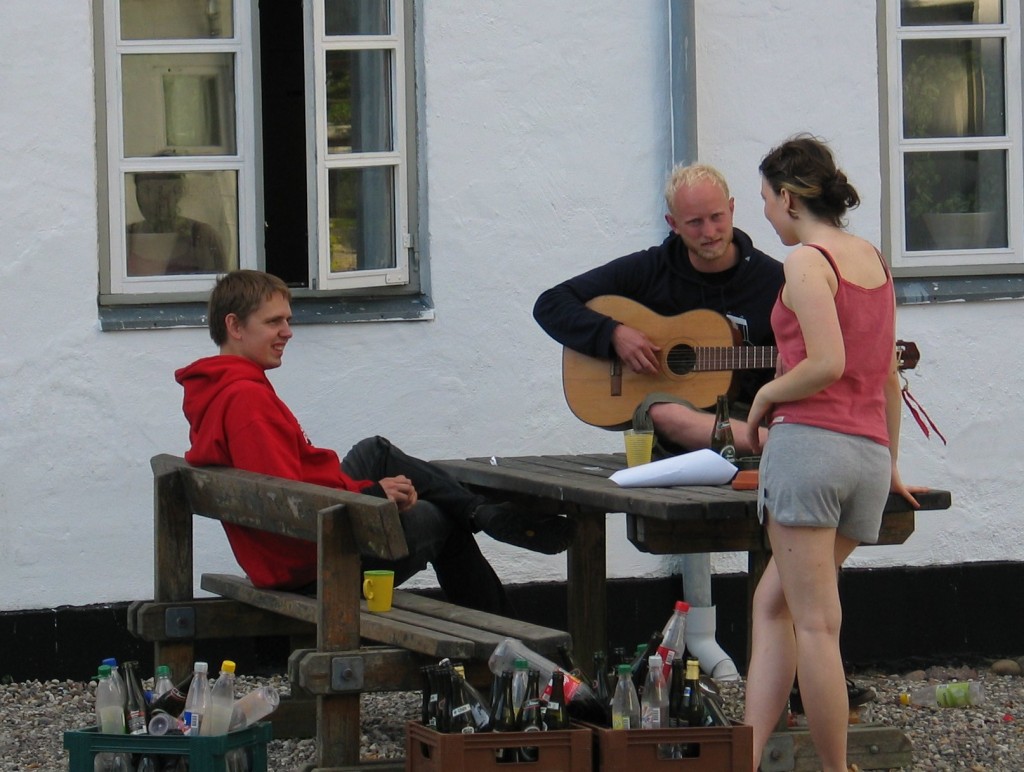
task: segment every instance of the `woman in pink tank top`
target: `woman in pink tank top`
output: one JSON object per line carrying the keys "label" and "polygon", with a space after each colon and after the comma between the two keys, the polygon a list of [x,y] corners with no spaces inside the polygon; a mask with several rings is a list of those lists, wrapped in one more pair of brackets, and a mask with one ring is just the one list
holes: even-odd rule
{"label": "woman in pink tank top", "polygon": [[876,541],[882,508],[890,490],[900,493],[915,507],[914,488],[903,485],[896,464],[901,410],[895,353],[894,300],[891,276],[875,246],[843,229],[845,212],[859,204],[859,195],[836,165],[828,147],[815,138],[801,134],[769,152],[760,165],[765,215],[785,245],[796,248],[785,258],[785,281],[771,318],[779,350],[778,376],[759,390],[749,412],[750,442],[759,449],[756,427],[767,419],[770,428],[761,463],[759,509],[774,552],[754,597],[752,644],[744,722],[754,727],[754,770],[797,678],[810,731],[825,772],[845,772],[849,703],[839,643],[841,614],[837,569],[860,542]]}

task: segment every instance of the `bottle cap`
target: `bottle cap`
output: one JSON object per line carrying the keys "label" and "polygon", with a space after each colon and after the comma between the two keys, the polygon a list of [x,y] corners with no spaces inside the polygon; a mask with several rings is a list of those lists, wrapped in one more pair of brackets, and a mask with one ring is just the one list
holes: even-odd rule
{"label": "bottle cap", "polygon": [[687,613],[690,608],[690,604],[685,601],[677,601],[675,605],[675,610],[683,613]]}
{"label": "bottle cap", "polygon": [[527,659],[519,657],[514,660],[514,665],[515,669],[528,669],[529,663]]}
{"label": "bottle cap", "polygon": [[902,705],[911,705],[910,695],[907,693],[901,693],[899,698]]}
{"label": "bottle cap", "polygon": [[109,677],[111,673],[111,667],[106,664],[101,664],[98,668],[98,677],[102,678],[105,677]]}
{"label": "bottle cap", "polygon": [[619,665],[618,666],[617,671],[619,675],[630,676],[631,672],[631,665],[624,663]]}
{"label": "bottle cap", "polygon": [[663,658],[658,654],[654,654],[649,657],[649,669],[653,671],[663,667]]}
{"label": "bottle cap", "polygon": [[194,668],[195,672],[200,673],[208,673],[208,663],[199,661],[194,663]]}
{"label": "bottle cap", "polygon": [[221,667],[221,672],[225,673],[229,673],[233,674],[236,669],[236,662],[229,660],[223,660]]}
{"label": "bottle cap", "polygon": [[117,662],[116,658],[107,658],[102,660],[102,664],[110,666],[112,668],[117,666]]}
{"label": "bottle cap", "polygon": [[166,676],[170,678],[170,667],[166,665],[161,665],[156,668],[155,673],[156,677]]}

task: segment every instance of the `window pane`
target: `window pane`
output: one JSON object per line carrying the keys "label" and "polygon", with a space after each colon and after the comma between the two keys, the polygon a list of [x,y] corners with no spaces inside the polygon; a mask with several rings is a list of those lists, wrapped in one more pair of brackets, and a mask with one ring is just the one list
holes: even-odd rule
{"label": "window pane", "polygon": [[328,151],[334,153],[391,151],[393,147],[392,132],[392,94],[389,52],[381,50],[361,50],[355,51],[334,50],[326,52],[326,90]]}
{"label": "window pane", "polygon": [[136,172],[125,175],[125,189],[127,233],[127,275],[131,277],[224,272],[238,267],[237,225],[238,219],[237,172],[228,170],[213,172]]}
{"label": "window pane", "polygon": [[196,39],[225,38],[233,36],[233,15],[232,0],[120,0],[121,36],[123,40],[156,39]]}
{"label": "window pane", "polygon": [[330,260],[332,272],[392,268],[396,266],[394,191],[394,168],[389,166],[348,169],[329,169],[329,202]]}
{"label": "window pane", "polygon": [[901,0],[900,24],[904,26],[913,26],[959,24],[1000,24],[1003,20],[1002,0]]}
{"label": "window pane", "polygon": [[332,36],[359,35],[390,35],[389,0],[325,0],[324,5],[326,34]]}
{"label": "window pane", "polygon": [[1007,153],[1003,150],[906,153],[904,157],[907,250],[979,249],[1008,246],[1006,197],[1007,193],[1006,173]]}
{"label": "window pane", "polygon": [[944,39],[940,40],[907,40],[902,43],[903,89],[903,129],[905,138],[1001,136],[1005,133],[1004,66],[1003,39]]}
{"label": "window pane", "polygon": [[124,153],[126,157],[146,157],[166,155],[193,155],[234,154],[236,150],[234,117],[235,107],[233,55],[229,53],[206,53],[202,54],[136,54],[123,56]]}

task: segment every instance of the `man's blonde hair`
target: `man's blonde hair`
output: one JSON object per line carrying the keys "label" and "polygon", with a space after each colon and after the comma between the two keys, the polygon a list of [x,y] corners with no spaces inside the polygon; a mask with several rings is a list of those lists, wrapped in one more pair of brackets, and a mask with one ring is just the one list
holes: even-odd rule
{"label": "man's blonde hair", "polygon": [[675,195],[680,187],[692,187],[703,182],[710,182],[718,186],[723,192],[726,198],[730,198],[729,187],[723,175],[712,166],[704,164],[692,164],[690,165],[678,165],[673,168],[665,187],[665,198],[669,212],[673,212],[673,203]]}

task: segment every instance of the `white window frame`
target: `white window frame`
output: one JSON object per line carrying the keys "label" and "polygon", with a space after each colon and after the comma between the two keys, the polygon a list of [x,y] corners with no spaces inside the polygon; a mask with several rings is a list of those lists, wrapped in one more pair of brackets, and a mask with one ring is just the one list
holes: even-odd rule
{"label": "white window frame", "polygon": [[[106,167],[108,198],[108,254],[101,261],[101,293],[105,302],[125,301],[160,294],[176,299],[184,293],[209,292],[216,278],[212,274],[128,277],[126,267],[126,175],[134,172],[161,171],[199,172],[204,171],[234,171],[237,176],[237,227],[239,267],[256,268],[258,263],[255,152],[255,109],[252,42],[249,0],[233,0],[233,31],[230,37],[209,39],[121,40],[120,3],[116,0],[103,0],[106,107]],[[124,151],[124,123],[122,89],[122,56],[136,54],[193,54],[197,53],[228,53],[234,58],[235,153],[230,155],[177,156],[164,158],[126,157]]]}
{"label": "white window frame", "polygon": [[[407,141],[405,36],[406,32],[404,0],[388,0],[391,29],[388,35],[331,36],[327,34],[324,13],[324,0],[313,0],[314,128],[316,196],[316,273],[318,289],[337,290],[401,285],[409,283],[409,255],[413,245],[409,227],[409,185]],[[331,271],[328,205],[329,172],[333,169],[354,169],[381,166],[392,166],[394,185],[394,235],[396,266],[384,269],[368,269],[339,272]],[[326,89],[326,54],[333,50],[384,50],[390,52],[391,74],[391,126],[394,148],[388,152],[357,152],[332,154],[328,151]]]}
{"label": "white window frame", "polygon": [[[1024,246],[1022,242],[1024,170],[1022,166],[1022,146],[1021,59],[1021,12],[1019,0],[1003,0],[1003,24],[900,26],[900,0],[884,0],[885,10],[886,81],[888,108],[888,138],[890,259],[896,275],[939,275],[1024,272]],[[1004,248],[912,251],[906,248],[904,178],[904,157],[907,152],[926,151],[988,150],[1005,150],[1007,154],[1007,212],[1008,246]],[[1004,40],[1004,69],[1005,135],[999,136],[948,138],[903,138],[902,42],[914,39],[1000,38]]]}

